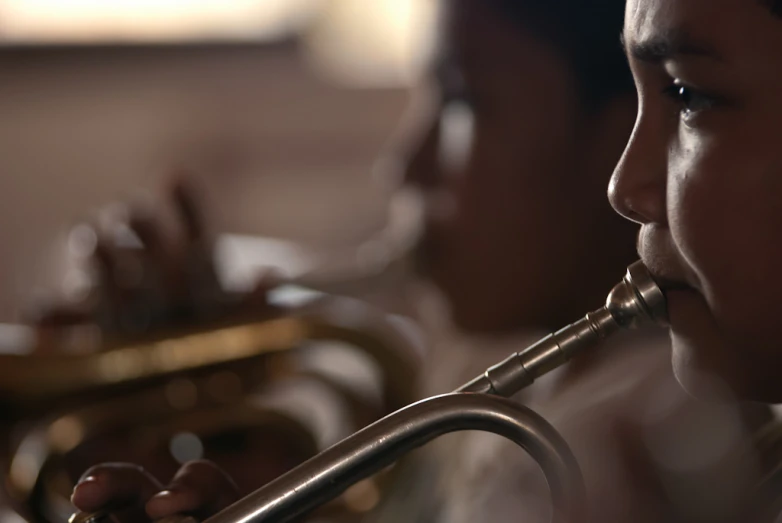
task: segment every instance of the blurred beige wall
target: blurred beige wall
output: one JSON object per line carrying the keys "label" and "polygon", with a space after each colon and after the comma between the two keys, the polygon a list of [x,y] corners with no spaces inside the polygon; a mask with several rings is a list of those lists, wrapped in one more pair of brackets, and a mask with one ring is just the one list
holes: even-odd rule
{"label": "blurred beige wall", "polygon": [[215,231],[267,235],[327,243],[361,236],[382,223],[384,196],[369,176],[374,162],[403,110],[407,95],[402,89],[345,89],[317,77],[301,58],[294,43],[269,46],[228,46],[165,48],[80,48],[0,49],[0,322],[11,320],[17,307],[38,287],[45,286],[57,276],[59,241],[69,226],[108,202],[129,197],[139,188],[157,192],[168,174],[179,165],[196,171],[207,194],[207,210]]}

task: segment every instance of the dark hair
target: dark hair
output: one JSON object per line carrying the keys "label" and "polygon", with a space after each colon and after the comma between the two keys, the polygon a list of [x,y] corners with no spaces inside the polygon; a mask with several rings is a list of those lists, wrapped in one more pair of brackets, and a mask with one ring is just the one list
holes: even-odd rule
{"label": "dark hair", "polygon": [[619,37],[623,29],[625,0],[491,0],[488,4],[499,9],[501,13],[512,21],[520,24],[525,30],[532,31],[558,48],[570,62],[576,72],[579,91],[587,104],[598,105],[618,95],[632,92],[634,84]]}

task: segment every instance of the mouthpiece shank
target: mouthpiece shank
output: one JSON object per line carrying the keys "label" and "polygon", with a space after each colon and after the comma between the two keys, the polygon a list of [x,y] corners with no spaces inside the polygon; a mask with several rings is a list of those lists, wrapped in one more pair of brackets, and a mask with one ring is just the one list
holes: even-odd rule
{"label": "mouthpiece shank", "polygon": [[594,346],[599,342],[622,328],[632,328],[647,320],[665,324],[667,316],[664,296],[646,269],[639,261],[628,268],[626,276],[610,293],[604,307],[588,314],[582,319],[546,337],[524,350],[489,368],[485,373],[459,388],[457,392],[481,393],[509,397],[530,385],[538,378],[559,367],[584,350]]}
{"label": "mouthpiece shank", "polygon": [[457,392],[467,392],[488,394],[509,397],[533,383],[536,379],[561,366],[577,354],[619,329],[619,325],[613,319],[607,309],[603,308],[564,328],[542,339],[522,352],[513,354],[505,360],[487,369],[485,373],[459,388]]}
{"label": "mouthpiece shank", "polygon": [[[334,498],[355,482],[380,470],[411,450],[445,433],[460,430],[484,430],[503,435],[526,449],[544,470],[551,489],[554,505],[553,521],[572,523],[582,516],[584,492],[580,470],[566,443],[546,421],[524,408],[498,396],[511,396],[543,375],[564,364],[574,356],[622,328],[631,328],[650,320],[659,324],[668,321],[664,296],[644,266],[638,262],[629,267],[626,276],[609,294],[605,306],[505,360],[451,394],[422,401],[392,414],[344,440],[209,519],[204,523],[284,523]],[[459,394],[466,392],[482,394]]]}

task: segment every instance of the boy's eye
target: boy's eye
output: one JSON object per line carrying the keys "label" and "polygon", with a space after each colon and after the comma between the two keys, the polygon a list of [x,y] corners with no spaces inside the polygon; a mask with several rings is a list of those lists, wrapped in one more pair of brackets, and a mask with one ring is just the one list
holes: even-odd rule
{"label": "boy's eye", "polygon": [[680,107],[681,112],[686,116],[711,108],[717,103],[715,98],[690,87],[675,82],[664,90],[664,94],[675,101]]}

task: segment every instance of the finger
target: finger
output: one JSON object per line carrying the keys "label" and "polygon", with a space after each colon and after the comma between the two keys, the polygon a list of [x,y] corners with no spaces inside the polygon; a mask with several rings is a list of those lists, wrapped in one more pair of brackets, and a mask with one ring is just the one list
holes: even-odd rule
{"label": "finger", "polygon": [[225,472],[209,461],[201,460],[187,463],[180,469],[164,491],[160,492],[151,498],[145,508],[150,518],[157,519],[179,513],[186,514],[202,519],[209,517],[236,501],[238,497],[238,488]]}
{"label": "finger", "polygon": [[155,299],[167,302],[183,293],[182,289],[185,284],[182,272],[181,246],[177,245],[166,235],[161,222],[151,213],[138,210],[132,213],[129,223],[130,228],[138,237],[144,247],[142,255],[147,281],[153,292]]}
{"label": "finger", "polygon": [[164,254],[170,249],[166,240],[161,223],[152,212],[139,209],[134,209],[129,218],[128,225],[131,230],[138,238],[145,249],[156,256]]}
{"label": "finger", "polygon": [[130,218],[127,213],[120,218],[105,222],[94,250],[93,261],[96,267],[100,283],[97,296],[98,301],[95,311],[97,315],[96,321],[108,332],[125,333],[133,335],[147,330],[153,321],[160,301],[164,301],[163,297],[155,295],[156,285],[149,285],[149,279],[158,263],[149,260],[149,253],[136,231],[130,227]]}
{"label": "finger", "polygon": [[92,257],[105,284],[117,290],[121,290],[134,287],[138,284],[139,268],[136,263],[144,246],[137,234],[130,226],[130,212],[126,206],[115,204],[106,209],[99,218],[98,237],[94,247]]}
{"label": "finger", "polygon": [[53,328],[55,329],[64,328],[87,324],[92,321],[92,315],[88,308],[78,305],[72,306],[55,306],[43,307],[30,311],[25,319],[40,328]]}
{"label": "finger", "polygon": [[186,285],[180,298],[187,301],[193,313],[202,318],[213,317],[222,306],[224,291],[220,283],[213,259],[213,246],[208,233],[202,210],[195,187],[191,181],[181,175],[174,184],[171,193],[181,226],[183,240],[180,262],[177,267],[184,279]]}
{"label": "finger", "polygon": [[107,463],[90,468],[81,478],[74,489],[71,500],[75,507],[83,512],[92,512],[108,510],[118,511],[122,521],[145,521],[144,505],[155,493],[161,491],[162,485],[153,476],[140,467],[132,464],[118,463]]}
{"label": "finger", "polygon": [[100,288],[105,297],[113,300],[117,299],[120,293],[120,289],[118,283],[122,278],[119,274],[121,265],[119,260],[120,256],[117,248],[112,237],[107,233],[101,233],[92,254],[92,262],[96,269],[98,281],[100,282]]}
{"label": "finger", "polygon": [[276,267],[266,267],[259,270],[255,277],[255,283],[254,292],[267,292],[285,283],[287,278],[284,272],[280,269]]}
{"label": "finger", "polygon": [[137,260],[132,263],[122,263],[123,254],[108,237],[102,236],[95,248],[92,261],[96,269],[96,276],[98,284],[95,288],[94,321],[106,332],[117,333],[121,331],[125,322],[123,318],[128,310],[132,295],[132,272],[138,272],[139,264]]}
{"label": "finger", "polygon": [[29,331],[32,336],[21,342],[18,348],[34,351],[38,353],[55,353],[61,351],[66,351],[77,347],[81,349],[93,348],[98,340],[95,330],[93,308],[89,299],[59,302],[50,297],[40,297],[20,311],[20,318],[23,323],[33,328]]}
{"label": "finger", "polygon": [[278,269],[272,268],[269,268],[260,270],[256,278],[254,285],[243,301],[242,306],[256,310],[259,308],[265,308],[269,306],[269,292],[280,285],[284,282],[284,275]]}
{"label": "finger", "polygon": [[184,176],[180,175],[173,185],[171,192],[171,196],[183,228],[185,238],[188,243],[196,243],[205,240],[205,228],[201,208],[193,185]]}

